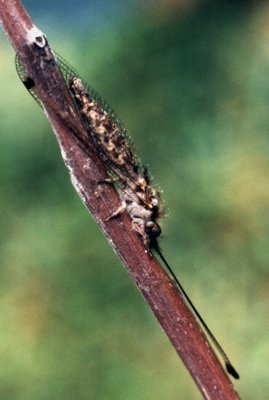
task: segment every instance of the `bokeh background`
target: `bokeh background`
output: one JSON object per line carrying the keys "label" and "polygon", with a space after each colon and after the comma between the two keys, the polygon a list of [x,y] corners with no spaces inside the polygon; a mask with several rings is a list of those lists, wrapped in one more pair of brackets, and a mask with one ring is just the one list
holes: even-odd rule
{"label": "bokeh background", "polygon": [[[167,217],[163,220],[162,249],[194,302],[239,371],[242,379],[235,385],[244,399],[268,399],[269,319],[268,307],[269,293],[268,271],[269,259],[269,1],[150,0],[142,1],[28,1],[23,2],[35,22],[47,35],[51,43],[109,103],[125,123],[144,163],[148,164],[157,184],[162,188]],[[4,400],[168,399],[202,399],[185,369],[126,272],[82,204],[71,184],[55,139],[42,111],[24,89],[15,72],[13,50],[2,32],[0,38],[0,367],[0,397]]]}

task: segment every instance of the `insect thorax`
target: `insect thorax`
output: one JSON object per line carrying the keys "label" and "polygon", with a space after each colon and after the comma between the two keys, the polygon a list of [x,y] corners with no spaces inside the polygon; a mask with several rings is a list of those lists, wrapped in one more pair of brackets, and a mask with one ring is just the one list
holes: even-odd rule
{"label": "insect thorax", "polygon": [[[145,246],[148,250],[157,246],[157,238],[161,233],[161,229],[157,222],[157,220],[161,215],[159,196],[150,185],[146,185],[142,190],[140,186],[131,187],[126,185],[122,187],[121,198],[122,204],[125,204],[127,212],[131,219],[133,228],[142,238]],[[140,179],[144,179],[141,176]]]}

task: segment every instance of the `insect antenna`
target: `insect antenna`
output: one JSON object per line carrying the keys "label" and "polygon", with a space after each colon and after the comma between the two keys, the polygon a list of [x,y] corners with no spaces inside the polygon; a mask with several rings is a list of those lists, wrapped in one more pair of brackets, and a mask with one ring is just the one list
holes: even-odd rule
{"label": "insect antenna", "polygon": [[194,313],[201,325],[202,326],[223,359],[227,372],[236,379],[239,379],[239,375],[233,366],[228,357],[219,343],[198,311],[191,300],[183,287],[176,276],[172,269],[163,255],[157,243],[154,243],[154,249],[166,267],[169,272],[176,283],[179,289],[184,296],[190,308]]}

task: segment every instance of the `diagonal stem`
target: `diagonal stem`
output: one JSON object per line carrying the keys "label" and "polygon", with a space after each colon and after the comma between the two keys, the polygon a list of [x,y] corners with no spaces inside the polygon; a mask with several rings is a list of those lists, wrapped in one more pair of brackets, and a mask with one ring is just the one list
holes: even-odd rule
{"label": "diagonal stem", "polygon": [[54,56],[43,35],[34,25],[19,0],[0,0],[0,22],[10,41],[30,75],[35,85],[36,92],[43,105],[59,144],[66,165],[70,173],[72,182],[83,202],[93,216],[136,284],[190,373],[198,388],[205,399],[214,400],[239,400],[238,396],[196,321],[174,283],[154,257],[145,251],[142,241],[132,229],[130,218],[125,213],[117,218],[109,219],[112,210],[117,210],[120,205],[120,199],[113,186],[98,184],[107,178],[105,165],[84,141],[87,135],[74,107],[65,83],[57,64],[54,60]]}

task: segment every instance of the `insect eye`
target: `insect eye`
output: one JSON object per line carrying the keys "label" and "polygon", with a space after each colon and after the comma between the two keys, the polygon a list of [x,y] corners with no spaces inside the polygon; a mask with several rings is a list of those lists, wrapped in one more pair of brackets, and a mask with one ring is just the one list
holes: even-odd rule
{"label": "insect eye", "polygon": [[149,237],[153,238],[157,238],[161,233],[161,229],[159,225],[156,223],[152,221],[150,221],[146,223],[145,228],[147,233]]}

